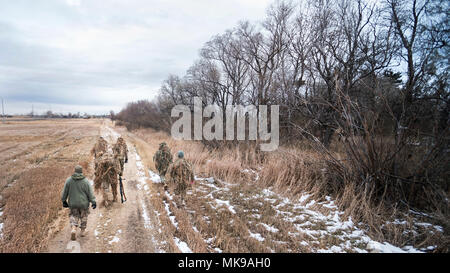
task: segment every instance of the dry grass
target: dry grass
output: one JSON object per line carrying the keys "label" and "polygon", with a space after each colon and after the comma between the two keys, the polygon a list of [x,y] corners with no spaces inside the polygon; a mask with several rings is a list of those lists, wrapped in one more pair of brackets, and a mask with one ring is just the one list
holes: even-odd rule
{"label": "dry grass", "polygon": [[[186,159],[193,163],[196,175],[200,177],[215,177],[217,186],[223,181],[235,184],[229,192],[224,191],[212,192],[205,184],[198,182],[187,196],[187,209],[178,210],[172,203],[165,200],[165,194],[158,184],[151,185],[158,194],[153,197],[152,203],[161,215],[160,217],[168,227],[168,238],[174,233],[192,247],[195,252],[215,252],[215,248],[228,252],[308,252],[328,246],[336,245],[340,240],[339,233],[322,236],[312,244],[300,244],[300,242],[311,242],[311,238],[306,234],[296,234],[295,224],[305,223],[307,219],[292,223],[284,221],[282,217],[278,217],[272,207],[279,203],[270,204],[262,198],[254,198],[265,188],[269,188],[285,197],[297,198],[303,193],[308,192],[312,198],[319,202],[332,193],[340,210],[344,211],[344,220],[350,215],[355,223],[364,223],[363,227],[374,240],[386,241],[398,246],[413,245],[418,248],[430,245],[438,245],[437,251],[448,252],[448,224],[445,216],[440,216],[444,221],[436,221],[425,219],[381,205],[375,206],[370,198],[370,194],[366,194],[355,187],[355,183],[345,183],[345,188],[340,185],[330,185],[329,177],[333,175],[326,167],[321,156],[311,149],[299,146],[281,147],[276,152],[260,154],[246,144],[240,147],[217,150],[208,150],[199,142],[174,140],[164,133],[146,129],[138,129],[131,134],[135,140],[136,146],[146,166],[155,171],[152,158],[160,143],[166,141],[174,154],[179,150],[184,150]],[[444,233],[430,233],[428,229],[419,230],[413,225],[418,219],[444,226]],[[164,202],[168,202],[173,213],[180,224],[178,230],[173,227],[165,211]],[[229,200],[236,209],[236,215],[212,202],[216,199]],[[313,231],[320,231],[326,228],[319,223],[314,223],[307,228]],[[259,223],[264,223],[279,230],[276,234],[269,232]],[[266,239],[262,242],[250,236],[249,232],[261,234]],[[251,210],[259,210],[260,219],[253,219]],[[396,219],[403,219],[407,224],[400,225],[391,223]],[[297,213],[289,206],[285,208],[285,213]],[[342,158],[342,154],[336,153],[335,158]]]}
{"label": "dry grass", "polygon": [[[164,230],[162,232],[162,240],[168,242],[167,248],[165,250],[168,252],[179,252],[178,248],[175,244],[173,238],[174,236],[187,243],[194,252],[208,252],[207,247],[199,234],[193,230],[185,211],[177,208],[175,204],[167,199],[163,188],[161,184],[149,184],[152,194],[150,198],[150,203],[155,210],[158,211],[160,223],[164,226]],[[155,170],[155,167],[152,158],[158,147],[158,145],[150,145],[137,136],[132,136],[130,138],[138,151],[142,161],[148,167]],[[166,136],[162,134],[155,133],[153,140],[159,144]],[[179,228],[174,227],[169,217],[170,216],[175,216]],[[173,214],[167,216],[165,205],[169,206],[170,210]]]}
{"label": "dry grass", "polygon": [[[204,199],[210,192],[202,193],[202,191],[190,190],[186,200],[187,206],[185,210],[177,208],[174,203],[167,199],[165,192],[160,184],[151,184],[152,190],[158,193],[152,196],[152,204],[159,213],[161,223],[166,227],[167,241],[172,242],[171,238],[172,234],[186,242],[194,252],[216,252],[215,247],[225,252],[279,252],[302,251],[306,252],[310,249],[300,244],[298,240],[293,240],[289,233],[294,231],[293,223],[287,223],[274,217],[274,212],[270,205],[261,198],[262,209],[254,200],[245,200],[238,196],[243,192],[248,198],[260,191],[244,182],[255,178],[250,174],[242,173],[243,166],[240,160],[257,164],[256,156],[251,156],[236,149],[230,150],[225,153],[209,151],[199,142],[191,142],[175,141],[163,133],[146,129],[133,132],[133,137],[137,149],[145,165],[155,171],[154,163],[151,158],[156,151],[160,142],[166,141],[174,154],[177,150],[184,150],[186,158],[195,165],[195,172],[197,176],[214,177],[228,181],[239,182],[228,196],[221,196],[225,193],[214,194],[210,198]],[[209,203],[213,198],[231,199],[236,206],[241,206],[245,209],[234,214],[228,210],[214,208]],[[261,220],[277,228],[282,232],[271,234],[259,225],[259,221],[253,220],[248,212],[254,209],[261,211]],[[170,210],[178,223],[178,230],[173,226],[164,207],[165,203],[169,205]],[[261,234],[266,238],[270,239],[262,243],[249,235],[250,230]],[[178,251],[177,247],[170,245],[169,252]],[[200,185],[195,185],[194,188],[203,187]],[[213,242],[211,238],[215,238]]]}
{"label": "dry grass", "polygon": [[5,229],[1,246],[2,252],[39,252],[46,243],[47,227],[56,216],[61,206],[61,200],[55,197],[60,196],[61,181],[70,174],[73,168],[67,166],[62,168],[44,167],[29,170],[24,172],[13,188],[6,191],[5,196],[7,203],[4,212],[6,216],[5,221]]}
{"label": "dry grass", "polygon": [[93,171],[91,167],[89,151],[94,143],[99,132],[99,121],[73,120],[69,121],[57,120],[45,121],[11,122],[7,124],[1,125],[0,136],[10,147],[7,154],[2,154],[2,161],[0,181],[0,193],[2,201],[0,205],[3,209],[3,215],[0,221],[4,223],[3,236],[0,242],[0,252],[42,252],[47,246],[47,241],[51,232],[57,231],[61,226],[55,222],[62,217],[67,220],[67,215],[61,214],[62,209],[60,195],[65,181],[73,172],[74,165],[80,164],[83,166],[85,175],[92,176]]}

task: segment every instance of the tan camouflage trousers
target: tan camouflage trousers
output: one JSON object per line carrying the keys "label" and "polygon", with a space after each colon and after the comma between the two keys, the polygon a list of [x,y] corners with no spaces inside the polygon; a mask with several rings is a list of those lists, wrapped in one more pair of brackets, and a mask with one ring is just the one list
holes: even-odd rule
{"label": "tan camouflage trousers", "polygon": [[107,182],[103,182],[102,185],[103,191],[102,193],[104,201],[106,201],[110,198],[108,198],[109,187],[111,187],[113,197],[113,201],[114,203],[117,199],[118,192],[117,191],[117,183],[111,184]]}
{"label": "tan camouflage trousers", "polygon": [[84,229],[85,229],[87,225],[87,220],[89,212],[89,208],[85,209],[83,209],[71,208],[69,214],[69,219],[71,226],[81,227],[79,228]]}
{"label": "tan camouflage trousers", "polygon": [[169,166],[168,164],[166,165],[160,164],[156,167],[157,169],[159,174],[163,176],[165,176],[167,172]]}
{"label": "tan camouflage trousers", "polygon": [[183,202],[186,196],[187,187],[188,187],[186,183],[182,182],[178,182],[175,189],[174,193],[179,196],[180,196]]}
{"label": "tan camouflage trousers", "polygon": [[124,164],[125,160],[123,158],[119,158],[120,171],[119,174],[121,177],[123,174],[124,168]]}

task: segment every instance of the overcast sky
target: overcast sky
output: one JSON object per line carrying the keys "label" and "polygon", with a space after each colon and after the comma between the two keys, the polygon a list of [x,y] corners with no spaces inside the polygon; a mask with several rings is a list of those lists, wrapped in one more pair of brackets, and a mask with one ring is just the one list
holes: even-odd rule
{"label": "overcast sky", "polygon": [[33,104],[35,112],[42,113],[51,110],[59,113],[76,112],[97,114],[106,113],[110,110],[119,111],[129,102],[141,99],[151,99],[155,97],[163,81],[170,74],[182,75],[198,56],[199,49],[214,35],[223,33],[227,29],[235,27],[240,20],[258,21],[262,19],[271,0],[38,0],[0,0],[0,95],[5,101],[5,112],[9,114],[30,113]]}

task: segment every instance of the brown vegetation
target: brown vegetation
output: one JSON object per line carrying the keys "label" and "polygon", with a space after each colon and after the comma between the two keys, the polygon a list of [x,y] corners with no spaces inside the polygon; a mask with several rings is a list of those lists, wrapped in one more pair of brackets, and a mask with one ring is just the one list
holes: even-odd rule
{"label": "brown vegetation", "polygon": [[[85,174],[92,175],[93,171],[90,162],[89,150],[93,145],[98,134],[98,121],[83,121],[79,120],[63,121],[53,120],[51,121],[35,121],[13,122],[2,126],[0,133],[2,140],[2,145],[8,145],[15,148],[9,149],[10,153],[3,153],[0,180],[0,193],[3,199],[0,205],[3,209],[3,215],[1,220],[4,224],[3,236],[0,240],[0,252],[40,252],[46,249],[49,232],[59,230],[54,222],[59,216],[67,220],[67,215],[61,215],[62,207],[60,197],[65,180],[73,173],[73,169],[78,163],[82,166]],[[16,148],[17,143],[21,144]]]}
{"label": "brown vegetation", "polygon": [[[362,229],[367,230],[369,235],[376,240],[389,242],[398,246],[413,245],[417,247],[438,245],[437,251],[448,252],[448,218],[443,214],[430,214],[434,219],[387,207],[384,203],[377,203],[370,199],[372,195],[365,193],[354,187],[356,183],[345,183],[344,188],[339,184],[333,184],[333,171],[314,148],[306,145],[302,148],[295,146],[284,147],[263,157],[255,153],[253,149],[238,147],[226,149],[210,150],[200,142],[174,140],[164,133],[148,129],[141,129],[133,132],[138,150],[145,165],[155,171],[154,165],[151,159],[159,144],[165,140],[173,152],[184,150],[186,159],[192,162],[198,177],[214,177],[216,186],[234,184],[231,191],[212,193],[205,183],[197,181],[186,200],[187,206],[185,210],[178,209],[168,198],[161,184],[151,184],[152,190],[156,192],[151,201],[168,230],[168,239],[175,232],[181,238],[198,251],[205,252],[214,252],[214,246],[225,252],[268,252],[272,250],[278,252],[307,252],[340,242],[339,236],[329,235],[319,239],[319,245],[301,245],[300,242],[310,242],[311,238],[304,234],[292,237],[296,230],[293,225],[305,222],[290,223],[277,216],[272,205],[281,204],[281,199],[272,204],[261,198],[253,198],[261,193],[261,189],[270,188],[283,196],[295,199],[307,192],[317,201],[325,200],[326,195],[335,196],[338,207],[345,212],[344,219],[351,216],[355,223],[363,223]],[[234,214],[224,208],[219,210],[210,204],[215,198],[229,200],[236,206],[244,209]],[[420,221],[443,225],[444,233],[433,233],[426,229],[415,229],[414,222]],[[177,229],[173,228],[163,207],[166,202],[181,226]],[[254,238],[248,236],[250,230],[258,232],[268,239],[263,242],[256,242]],[[280,230],[276,235],[265,230],[259,223],[265,223]],[[319,231],[325,227],[316,222],[308,228]],[[258,219],[252,218],[251,210],[259,211],[262,216]],[[397,218],[407,221],[404,225],[392,224]],[[205,247],[205,241],[216,236],[215,241]],[[339,153],[332,153],[333,158],[344,157]],[[286,212],[295,213],[293,208],[285,207]],[[334,147],[344,145],[333,142]],[[184,222],[192,224],[184,226]],[[200,232],[195,232],[194,227]],[[410,231],[416,230],[417,234]]]}
{"label": "brown vegetation", "polygon": [[[264,186],[273,186],[279,190],[297,194],[306,190],[316,192],[319,197],[330,194],[336,197],[342,209],[357,219],[365,222],[376,237],[398,242],[421,244],[430,236],[410,236],[396,230],[381,228],[383,220],[399,217],[409,219],[414,211],[426,212],[431,222],[440,222],[448,235],[450,206],[448,199],[450,167],[449,95],[448,66],[445,57],[449,51],[449,40],[445,17],[448,10],[437,1],[413,1],[387,0],[376,3],[365,1],[330,0],[295,3],[280,1],[270,6],[264,19],[259,23],[242,22],[236,27],[214,37],[203,46],[198,60],[186,72],[185,76],[170,75],[162,85],[159,96],[154,102],[142,101],[131,103],[115,116],[118,124],[123,124],[130,130],[148,127],[169,132],[172,123],[171,110],[177,104],[187,105],[193,111],[193,97],[202,97],[203,105],[214,104],[223,110],[228,105],[280,105],[280,137],[282,146],[276,153],[260,153],[252,143],[202,141],[208,150],[197,144],[190,144],[195,155],[191,159],[200,171],[228,181],[238,181],[243,168],[261,169],[259,180]],[[444,250],[448,252],[448,239],[432,239],[443,242]]]}

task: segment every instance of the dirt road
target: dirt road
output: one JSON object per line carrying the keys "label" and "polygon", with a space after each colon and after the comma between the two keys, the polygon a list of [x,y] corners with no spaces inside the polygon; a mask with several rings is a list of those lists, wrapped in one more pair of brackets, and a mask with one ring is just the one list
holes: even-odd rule
{"label": "dirt road", "polygon": [[[88,218],[87,233],[86,237],[80,237],[78,231],[76,242],[70,241],[70,226],[67,217],[64,217],[66,222],[65,227],[50,240],[49,245],[48,252],[54,253],[71,252],[94,253],[122,253],[165,252],[164,247],[165,243],[160,238],[158,231],[160,227],[159,221],[151,207],[149,200],[149,189],[146,185],[148,177],[142,167],[142,163],[136,149],[128,139],[124,136],[126,140],[129,151],[128,157],[129,159],[124,168],[124,185],[125,191],[128,201],[122,204],[119,197],[119,202],[113,203],[112,207],[106,208],[100,205],[102,200],[101,194],[96,193],[98,207],[95,209],[90,208],[90,213]],[[119,135],[105,123],[102,125],[100,134],[106,139],[111,146],[115,143]],[[69,214],[66,209],[64,214]],[[112,197],[109,191],[110,200]],[[90,181],[94,178],[89,177]]]}

